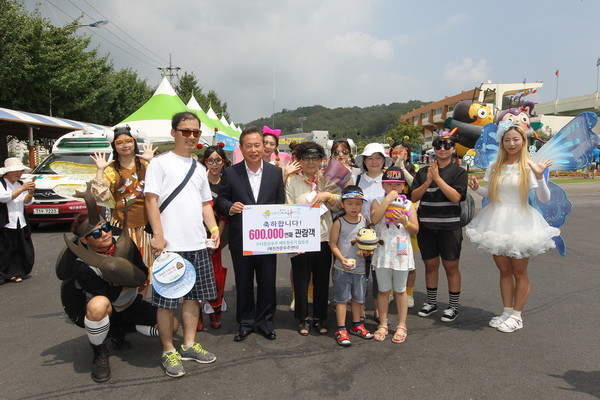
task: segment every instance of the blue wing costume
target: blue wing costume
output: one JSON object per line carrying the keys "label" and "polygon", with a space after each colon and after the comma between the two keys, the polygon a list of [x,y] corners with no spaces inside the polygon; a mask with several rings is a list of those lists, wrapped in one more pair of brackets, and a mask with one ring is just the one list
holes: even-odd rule
{"label": "blue wing costume", "polygon": [[[558,228],[564,224],[567,215],[572,211],[573,207],[564,189],[547,178],[550,171],[569,171],[584,168],[592,162],[593,155],[592,151],[600,142],[599,136],[591,130],[598,121],[598,117],[595,113],[585,112],[574,118],[535,153],[531,157],[536,163],[543,159],[550,159],[554,164],[546,171],[545,175],[551,195],[549,203],[540,203],[531,192],[529,198],[529,204],[539,211],[550,226]],[[474,165],[479,168],[486,169],[495,161],[500,144],[496,139],[498,131],[504,128],[491,123],[484,126],[480,137],[475,146],[476,155],[474,161]],[[560,256],[566,255],[566,245],[561,235],[553,238]],[[484,199],[483,206],[487,206],[487,199]]]}

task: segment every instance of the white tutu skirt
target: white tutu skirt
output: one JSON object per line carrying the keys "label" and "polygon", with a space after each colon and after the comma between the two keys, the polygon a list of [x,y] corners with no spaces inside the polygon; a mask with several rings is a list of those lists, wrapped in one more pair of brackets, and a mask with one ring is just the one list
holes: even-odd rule
{"label": "white tutu skirt", "polygon": [[538,211],[529,205],[500,203],[496,205],[489,205],[483,208],[475,218],[466,227],[466,234],[479,251],[514,258],[525,258],[544,253],[551,248],[555,248],[553,237],[560,235],[560,230],[549,225]]}

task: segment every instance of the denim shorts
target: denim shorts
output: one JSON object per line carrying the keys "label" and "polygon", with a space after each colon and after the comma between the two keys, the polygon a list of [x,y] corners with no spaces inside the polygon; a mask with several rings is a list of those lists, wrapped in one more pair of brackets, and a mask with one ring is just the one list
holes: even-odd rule
{"label": "denim shorts", "polygon": [[335,269],[333,271],[333,279],[334,297],[333,299],[335,303],[347,303],[350,301],[361,304],[365,303],[366,282],[366,278],[364,274],[359,274],[347,272]]}

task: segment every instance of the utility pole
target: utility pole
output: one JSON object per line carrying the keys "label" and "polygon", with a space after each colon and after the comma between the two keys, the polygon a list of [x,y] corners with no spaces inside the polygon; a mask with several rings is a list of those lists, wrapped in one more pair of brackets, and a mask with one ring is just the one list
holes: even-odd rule
{"label": "utility pole", "polygon": [[178,67],[173,67],[172,65],[171,58],[171,54],[169,54],[169,66],[167,67],[157,67],[161,72],[163,76],[165,76],[169,77],[169,80],[172,85],[172,77],[174,76],[178,76],[177,72],[173,73],[173,71],[178,71],[182,68]]}
{"label": "utility pole", "polygon": [[298,118],[298,119],[301,124],[301,132],[304,133],[304,122],[306,121],[307,117],[303,116],[299,117]]}

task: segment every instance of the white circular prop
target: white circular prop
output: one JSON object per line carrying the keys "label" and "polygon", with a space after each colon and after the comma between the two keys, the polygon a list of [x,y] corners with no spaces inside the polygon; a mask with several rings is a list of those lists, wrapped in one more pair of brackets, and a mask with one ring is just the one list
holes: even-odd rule
{"label": "white circular prop", "polygon": [[186,295],[193,287],[196,281],[196,272],[194,267],[189,261],[174,253],[165,253],[155,260],[152,269],[153,279],[151,284],[158,294],[165,298],[174,299],[180,298]]}
{"label": "white circular prop", "polygon": [[172,253],[164,252],[154,261],[152,269],[153,276],[155,280],[161,283],[166,284],[174,282],[180,279],[183,275],[185,271],[185,266],[184,259],[176,253]]}

